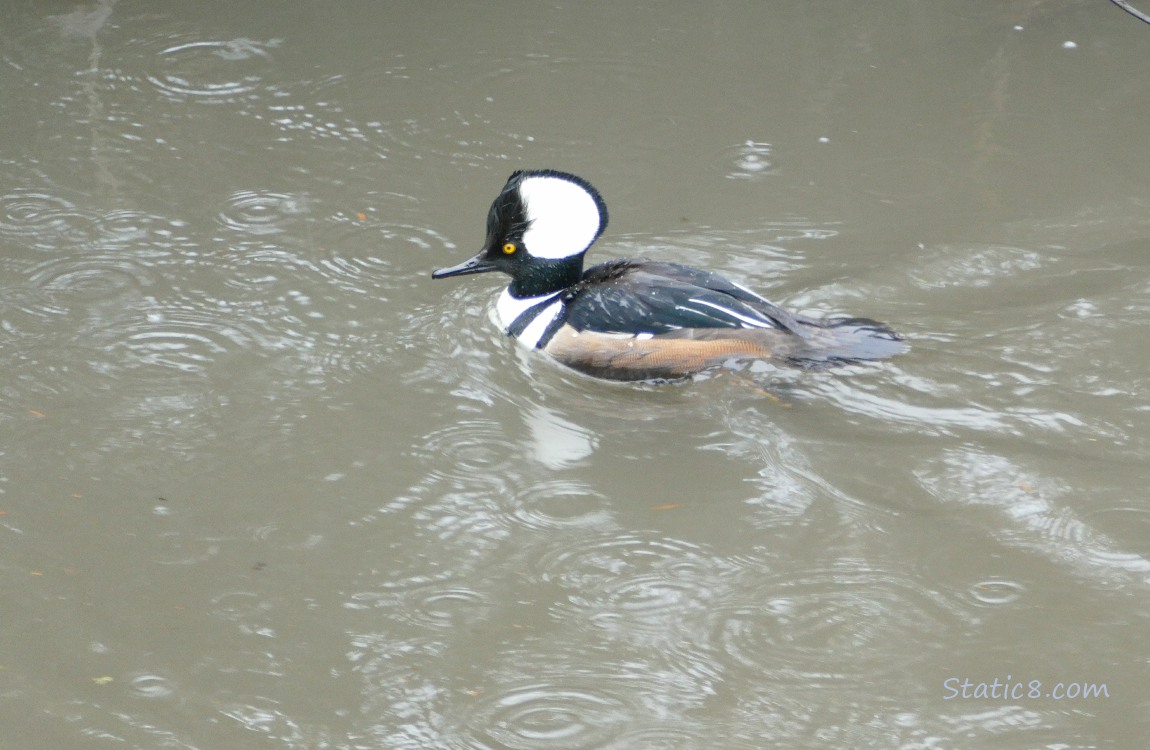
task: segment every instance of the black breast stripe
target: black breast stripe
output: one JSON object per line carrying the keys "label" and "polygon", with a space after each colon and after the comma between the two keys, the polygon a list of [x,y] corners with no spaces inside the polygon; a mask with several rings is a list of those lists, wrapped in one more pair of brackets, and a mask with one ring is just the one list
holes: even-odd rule
{"label": "black breast stripe", "polygon": [[540,349],[544,349],[558,331],[567,321],[567,306],[563,305],[559,311],[553,318],[551,322],[544,331],[536,345],[535,348]]}
{"label": "black breast stripe", "polygon": [[[519,338],[527,328],[544,310],[555,303],[555,297],[548,297],[541,302],[532,305],[526,309],[515,318],[507,328],[507,335]],[[547,327],[547,333],[543,335],[549,339],[555,333],[551,329],[554,324],[553,322],[551,326]],[[566,310],[559,314],[566,318]],[[554,328],[558,331],[558,326]]]}

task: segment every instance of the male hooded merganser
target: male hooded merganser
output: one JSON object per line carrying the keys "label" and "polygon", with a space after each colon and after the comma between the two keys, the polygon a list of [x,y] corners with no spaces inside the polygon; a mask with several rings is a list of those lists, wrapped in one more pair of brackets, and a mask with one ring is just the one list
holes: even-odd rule
{"label": "male hooded merganser", "polygon": [[581,177],[554,170],[514,171],[489,211],[486,242],[478,255],[460,264],[433,272],[433,279],[501,270],[513,279],[496,304],[496,315],[503,330],[526,346],[543,351],[565,365],[595,376],[618,380],[680,378],[732,360],[760,359],[805,368],[818,368],[884,358],[906,350],[901,337],[885,325],[862,317],[819,321],[784,309],[715,273],[675,263],[635,259],[612,260],[583,271],[584,255],[608,225],[607,209],[599,192]]}

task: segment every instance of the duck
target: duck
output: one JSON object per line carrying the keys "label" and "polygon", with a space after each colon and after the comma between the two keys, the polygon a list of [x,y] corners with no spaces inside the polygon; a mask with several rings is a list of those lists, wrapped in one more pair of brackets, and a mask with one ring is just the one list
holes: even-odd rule
{"label": "duck", "polygon": [[495,318],[504,334],[574,370],[598,378],[623,381],[683,379],[716,368],[754,361],[807,369],[819,369],[881,360],[907,351],[905,339],[888,326],[868,318],[838,316],[821,320],[788,310],[716,272],[674,262],[636,258],[613,259],[585,269],[585,256],[608,226],[608,210],[600,192],[582,177],[553,168],[514,171],[489,207],[484,244],[478,254],[458,264],[433,271],[433,280],[499,271],[511,278],[495,304]]}

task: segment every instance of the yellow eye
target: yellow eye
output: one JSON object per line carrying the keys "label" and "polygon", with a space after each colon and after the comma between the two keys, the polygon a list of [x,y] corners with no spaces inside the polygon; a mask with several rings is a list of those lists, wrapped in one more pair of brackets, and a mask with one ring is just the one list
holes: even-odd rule
{"label": "yellow eye", "polygon": [[503,245],[502,249],[504,253],[509,255],[515,253],[518,247],[513,243],[507,243]]}

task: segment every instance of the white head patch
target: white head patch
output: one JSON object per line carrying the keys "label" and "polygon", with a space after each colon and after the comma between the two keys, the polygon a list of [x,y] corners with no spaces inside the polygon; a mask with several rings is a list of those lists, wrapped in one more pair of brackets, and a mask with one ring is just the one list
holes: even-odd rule
{"label": "white head patch", "polygon": [[530,255],[541,258],[558,259],[574,256],[585,251],[595,239],[600,229],[602,217],[596,200],[584,187],[561,177],[537,175],[524,178],[519,187],[519,194],[525,206],[529,227],[523,237],[523,244]]}

